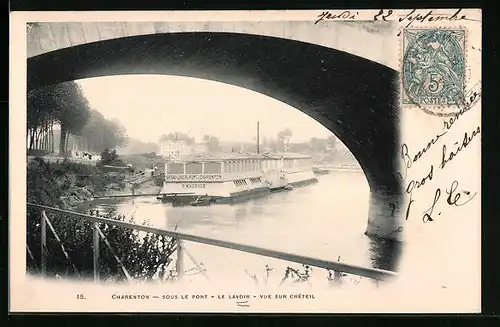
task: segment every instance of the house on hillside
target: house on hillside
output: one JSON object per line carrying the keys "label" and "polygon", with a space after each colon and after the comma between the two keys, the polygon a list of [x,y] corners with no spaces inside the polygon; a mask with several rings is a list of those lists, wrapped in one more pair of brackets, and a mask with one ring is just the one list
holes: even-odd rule
{"label": "house on hillside", "polygon": [[167,137],[160,139],[159,146],[159,153],[162,157],[171,159],[175,159],[188,155],[195,153],[201,153],[208,152],[208,147],[205,142],[199,143],[195,143],[193,138],[184,138],[182,139]]}

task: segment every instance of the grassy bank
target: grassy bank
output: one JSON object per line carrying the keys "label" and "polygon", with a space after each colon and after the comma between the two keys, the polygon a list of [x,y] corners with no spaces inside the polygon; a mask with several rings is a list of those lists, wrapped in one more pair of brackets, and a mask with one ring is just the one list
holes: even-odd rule
{"label": "grassy bank", "polygon": [[37,203],[50,206],[59,207],[65,209],[71,209],[84,202],[89,201],[95,196],[100,196],[110,192],[123,190],[125,186],[124,175],[104,173],[97,167],[65,162],[57,164],[53,163],[49,164],[40,159],[36,159],[29,163],[27,171],[27,198],[28,202]]}
{"label": "grassy bank", "polygon": [[[27,166],[27,201],[33,203],[75,211],[77,207],[89,202],[94,197],[122,190],[124,186],[123,175],[104,173],[97,167],[71,163],[49,164],[40,159],[36,159]],[[99,261],[101,279],[110,281],[123,280],[124,274],[114,255],[120,259],[131,276],[140,279],[173,278],[169,264],[175,243],[173,239],[152,234],[140,235],[133,230],[100,224],[100,228],[110,245],[110,250],[102,240]],[[70,216],[46,212],[70,259],[66,258],[59,242],[47,227],[47,276],[54,276],[88,278],[93,278],[93,236],[91,223]],[[41,253],[41,244],[40,209],[27,207],[27,245],[30,250],[27,255],[27,272],[36,274],[40,273]],[[134,223],[132,218],[108,213],[105,217]]]}

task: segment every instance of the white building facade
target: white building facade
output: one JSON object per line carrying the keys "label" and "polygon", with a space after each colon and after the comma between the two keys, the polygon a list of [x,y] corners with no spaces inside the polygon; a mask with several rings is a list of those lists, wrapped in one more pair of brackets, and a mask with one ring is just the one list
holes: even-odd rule
{"label": "white building facade", "polygon": [[208,149],[205,143],[199,143],[189,144],[185,141],[164,140],[159,143],[160,155],[166,158],[173,159],[177,159],[183,156],[189,155],[195,153],[200,153],[207,152]]}

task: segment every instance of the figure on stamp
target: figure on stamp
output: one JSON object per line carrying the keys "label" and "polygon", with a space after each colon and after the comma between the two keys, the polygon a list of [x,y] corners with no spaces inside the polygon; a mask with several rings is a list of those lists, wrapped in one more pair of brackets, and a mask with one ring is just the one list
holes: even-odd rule
{"label": "figure on stamp", "polygon": [[405,38],[406,48],[404,62],[404,83],[406,87],[406,95],[413,103],[422,104],[438,104],[442,105],[455,103],[460,99],[463,91],[464,75],[464,58],[463,49],[459,42],[463,39],[463,31],[459,31],[429,30],[418,30],[416,31],[406,31]]}

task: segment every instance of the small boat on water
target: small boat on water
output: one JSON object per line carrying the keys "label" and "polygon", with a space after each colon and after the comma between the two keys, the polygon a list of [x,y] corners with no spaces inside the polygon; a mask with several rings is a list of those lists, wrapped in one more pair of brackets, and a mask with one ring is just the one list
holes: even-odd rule
{"label": "small boat on water", "polygon": [[189,203],[190,206],[209,206],[212,204],[212,200],[210,197],[206,196],[199,196],[199,197]]}
{"label": "small boat on water", "polygon": [[331,172],[327,169],[324,169],[316,167],[312,167],[314,168],[312,169],[314,174],[317,175],[326,175],[330,173]]}

